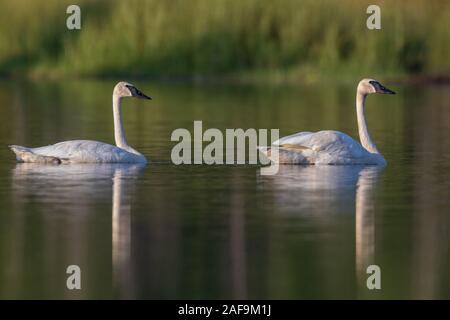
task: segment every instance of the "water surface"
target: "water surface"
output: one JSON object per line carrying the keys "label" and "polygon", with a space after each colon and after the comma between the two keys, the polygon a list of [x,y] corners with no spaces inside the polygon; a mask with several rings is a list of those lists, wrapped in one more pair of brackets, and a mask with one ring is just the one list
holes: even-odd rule
{"label": "water surface", "polygon": [[[131,165],[93,165],[51,166],[15,163],[7,144],[38,146],[73,139],[92,139],[113,143],[111,93],[114,82],[106,81],[23,82],[1,81],[0,91],[0,298],[163,298],[262,298],[312,299],[320,298],[369,299],[388,298],[450,298],[450,105],[450,87],[424,87],[392,86],[397,96],[372,96],[368,98],[367,114],[370,132],[388,162],[387,168],[361,167],[319,167],[283,166],[277,176],[260,176],[258,165],[210,166],[205,165],[177,166],[170,163],[171,133],[176,128],[193,129],[193,120],[203,120],[203,128],[280,128],[281,136],[300,131],[336,129],[357,137],[353,86],[320,87],[316,86],[268,86],[192,85],[138,82],[140,90],[155,97],[153,101],[127,100],[124,107],[124,122],[129,143],[150,158],[152,163],[146,167]],[[378,264],[382,272],[382,290],[370,291],[365,287],[366,266]],[[66,290],[66,266],[78,264],[82,271],[82,291]]]}

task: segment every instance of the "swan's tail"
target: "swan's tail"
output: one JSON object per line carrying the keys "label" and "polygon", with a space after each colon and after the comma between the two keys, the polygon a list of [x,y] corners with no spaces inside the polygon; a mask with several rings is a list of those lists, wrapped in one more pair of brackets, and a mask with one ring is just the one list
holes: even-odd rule
{"label": "swan's tail", "polygon": [[[272,147],[270,146],[259,146],[257,147],[258,151],[263,155],[263,157],[259,159],[264,159],[264,161],[269,162],[277,163],[278,162],[277,159],[273,159],[272,154]],[[262,163],[264,163],[263,161]]]}
{"label": "swan's tail", "polygon": [[19,162],[38,163],[58,164],[62,164],[62,160],[56,157],[39,155],[32,152],[29,148],[16,145],[10,145],[9,148],[14,152],[16,156],[16,160]]}
{"label": "swan's tail", "polygon": [[268,156],[269,150],[270,152],[271,147],[263,146],[258,146],[257,148],[259,152],[260,152],[266,156]]}

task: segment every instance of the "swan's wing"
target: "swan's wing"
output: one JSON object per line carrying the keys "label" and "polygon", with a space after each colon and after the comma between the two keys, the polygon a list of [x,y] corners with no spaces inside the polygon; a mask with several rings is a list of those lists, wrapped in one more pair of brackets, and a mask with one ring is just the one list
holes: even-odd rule
{"label": "swan's wing", "polygon": [[62,161],[77,162],[89,162],[87,163],[96,162],[125,162],[134,156],[134,155],[120,148],[106,143],[88,140],[74,140],[57,143],[57,144],[36,148],[29,148],[30,151],[37,155],[60,158]]}
{"label": "swan's wing", "polygon": [[276,145],[286,144],[297,145],[303,145],[310,135],[314,134],[316,133],[310,132],[300,132],[287,136],[283,137],[278,140],[275,141],[271,144]]}
{"label": "swan's wing", "polygon": [[278,146],[285,150],[291,151],[294,152],[302,152],[306,151],[311,150],[311,149],[307,147],[302,145],[290,144],[282,144]]}
{"label": "swan's wing", "polygon": [[58,158],[50,156],[46,156],[34,154],[29,148],[15,145],[10,145],[9,148],[14,152],[16,156],[16,160],[19,162],[31,162],[38,163],[57,164],[61,164],[62,160]]}
{"label": "swan's wing", "polygon": [[291,164],[310,164],[315,162],[311,161],[312,157],[311,156],[313,152],[310,148],[299,145],[287,144],[281,144],[283,145],[278,145],[277,160],[274,155],[273,147],[259,147],[259,151],[263,153],[267,157],[273,161],[280,163]]}
{"label": "swan's wing", "polygon": [[345,164],[357,162],[367,157],[369,153],[359,143],[349,136],[341,132],[328,130],[314,133],[310,132],[302,132],[281,138],[272,144],[280,147],[280,162],[289,163],[310,163]]}

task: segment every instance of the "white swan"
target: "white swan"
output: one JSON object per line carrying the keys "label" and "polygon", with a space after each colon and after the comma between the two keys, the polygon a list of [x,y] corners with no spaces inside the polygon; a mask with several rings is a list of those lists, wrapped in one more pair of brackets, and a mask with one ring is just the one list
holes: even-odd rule
{"label": "white swan", "polygon": [[364,114],[365,108],[365,102],[367,95],[372,93],[395,94],[393,91],[386,88],[377,81],[372,79],[364,79],[359,82],[357,89],[356,102],[356,107],[359,135],[361,144],[356,141],[345,133],[330,130],[315,132],[302,132],[281,138],[271,144],[278,147],[278,160],[270,156],[277,154],[271,151],[272,147],[259,147],[259,150],[264,154],[272,161],[284,164],[317,164],[340,165],[386,165],[386,161],[376,147],[369,134]]}
{"label": "white swan", "polygon": [[144,94],[131,84],[126,82],[120,82],[114,87],[113,94],[113,105],[114,129],[116,146],[101,142],[88,140],[78,140],[66,141],[42,147],[31,148],[14,145],[9,146],[16,155],[17,161],[22,162],[53,163],[57,164],[66,163],[147,163],[146,157],[127,144],[121,117],[121,106],[122,98],[127,97],[134,97],[151,100],[151,97]]}

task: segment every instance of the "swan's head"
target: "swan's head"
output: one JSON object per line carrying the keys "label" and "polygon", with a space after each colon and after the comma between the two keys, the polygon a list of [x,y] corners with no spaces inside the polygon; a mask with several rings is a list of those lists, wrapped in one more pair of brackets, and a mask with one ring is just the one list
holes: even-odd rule
{"label": "swan's head", "polygon": [[359,82],[358,87],[358,91],[364,94],[378,93],[385,94],[395,94],[395,92],[383,86],[379,81],[372,79],[364,79]]}
{"label": "swan's head", "polygon": [[114,88],[113,93],[114,96],[123,97],[134,97],[143,99],[147,99],[151,100],[152,98],[151,97],[146,95],[139,90],[133,85],[127,82],[118,82]]}

